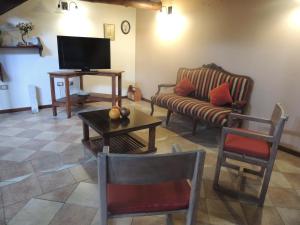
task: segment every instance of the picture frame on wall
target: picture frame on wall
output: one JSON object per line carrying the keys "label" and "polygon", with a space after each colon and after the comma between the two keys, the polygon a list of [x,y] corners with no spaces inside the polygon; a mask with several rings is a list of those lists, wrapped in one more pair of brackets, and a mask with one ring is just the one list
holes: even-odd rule
{"label": "picture frame on wall", "polygon": [[111,40],[111,41],[115,41],[115,25],[113,24],[104,24],[104,38],[107,38]]}

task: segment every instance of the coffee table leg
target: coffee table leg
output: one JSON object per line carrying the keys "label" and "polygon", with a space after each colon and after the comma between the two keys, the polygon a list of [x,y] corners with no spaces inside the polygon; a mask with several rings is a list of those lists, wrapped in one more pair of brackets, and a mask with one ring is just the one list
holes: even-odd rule
{"label": "coffee table leg", "polygon": [[149,127],[149,132],[148,147],[148,151],[152,152],[155,151],[156,151],[155,144],[155,139],[156,127],[151,127],[150,129]]}
{"label": "coffee table leg", "polygon": [[83,122],[83,141],[88,141],[89,139],[89,126]]}

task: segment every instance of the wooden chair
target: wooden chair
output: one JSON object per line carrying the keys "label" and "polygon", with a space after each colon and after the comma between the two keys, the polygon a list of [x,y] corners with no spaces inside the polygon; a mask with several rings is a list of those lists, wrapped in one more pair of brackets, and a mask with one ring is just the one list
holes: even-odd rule
{"label": "wooden chair", "polygon": [[[178,212],[187,212],[186,225],[195,225],[201,185],[205,155],[204,151],[196,151],[192,152],[175,152],[170,154],[154,155],[132,155],[99,153],[98,158],[98,173],[100,193],[100,225],[108,225],[108,218],[121,217],[128,217],[152,215],[167,215],[167,224],[172,225],[172,214]],[[175,145],[173,151],[179,148]],[[190,186],[187,180],[192,181]]]}
{"label": "wooden chair", "polygon": [[264,203],[273,167],[284,126],[284,125],[288,118],[288,116],[282,106],[278,102],[274,109],[271,119],[265,119],[232,113],[229,117],[229,124],[233,124],[234,119],[251,121],[269,124],[270,126],[270,130],[268,134],[258,132],[244,129],[237,128],[223,127],[221,141],[214,179],[214,188],[217,190],[222,190],[230,194],[230,190],[220,187],[218,183],[220,174],[221,166],[229,167],[233,169],[240,170],[239,166],[228,163],[226,160],[228,158],[252,164],[258,166],[262,169],[259,171],[244,168],[244,171],[264,178],[263,179],[260,194],[258,198],[254,198],[255,203],[256,201],[261,207]]}

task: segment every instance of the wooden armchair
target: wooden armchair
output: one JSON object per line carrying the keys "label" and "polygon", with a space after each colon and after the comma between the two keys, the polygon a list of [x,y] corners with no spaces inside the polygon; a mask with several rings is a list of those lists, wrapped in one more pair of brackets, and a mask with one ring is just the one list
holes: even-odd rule
{"label": "wooden armchair", "polygon": [[[178,212],[187,212],[187,225],[195,225],[202,176],[205,156],[205,152],[201,151],[195,151],[193,152],[182,152],[160,155],[132,155],[99,153],[98,158],[98,167],[100,195],[100,225],[108,225],[108,218],[116,217],[154,215],[167,214],[167,225],[172,225],[172,214]],[[191,180],[191,187],[187,181],[186,180]],[[178,149],[175,145],[173,150]]]}
{"label": "wooden armchair", "polygon": [[218,158],[214,181],[214,188],[217,190],[224,190],[228,193],[231,192],[219,186],[218,182],[220,174],[221,166],[223,166],[238,170],[240,169],[240,167],[226,162],[227,157],[228,158],[256,165],[262,168],[260,171],[256,171],[249,169],[244,169],[244,171],[264,178],[263,179],[262,185],[259,197],[255,201],[261,206],[264,202],[268,187],[273,167],[284,126],[284,125],[288,118],[288,116],[282,106],[278,102],[274,109],[271,119],[265,119],[232,113],[229,117],[229,124],[232,124],[234,119],[254,121],[255,122],[270,124],[270,130],[268,134],[258,132],[244,129],[236,128],[224,127],[222,131],[222,135]]}

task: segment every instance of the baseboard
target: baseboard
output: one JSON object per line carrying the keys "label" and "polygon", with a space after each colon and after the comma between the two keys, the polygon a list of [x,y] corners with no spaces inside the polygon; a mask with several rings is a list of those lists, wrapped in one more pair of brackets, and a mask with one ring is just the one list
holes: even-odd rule
{"label": "baseboard", "polygon": [[[22,107],[20,108],[16,108],[10,109],[0,110],[0,114],[8,113],[12,113],[26,111],[30,111],[31,109],[31,107]],[[53,106],[51,105],[41,105],[40,104],[39,109],[51,108]]]}
{"label": "baseboard", "polygon": [[299,152],[294,149],[280,145],[279,147],[279,151],[280,149],[282,151],[298,157],[300,157],[300,152]]}
{"label": "baseboard", "polygon": [[151,100],[147,99],[143,97],[142,96],[142,100],[146,102],[151,103]]}

